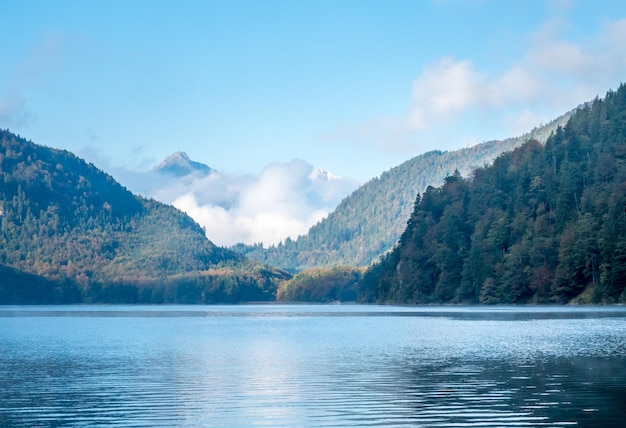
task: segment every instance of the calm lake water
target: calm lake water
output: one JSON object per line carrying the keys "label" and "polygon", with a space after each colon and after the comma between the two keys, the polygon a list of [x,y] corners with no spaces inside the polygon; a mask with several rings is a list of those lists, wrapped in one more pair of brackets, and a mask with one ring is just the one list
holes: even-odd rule
{"label": "calm lake water", "polygon": [[490,427],[497,426],[626,426],[626,307],[435,307],[267,305],[243,306],[82,306],[0,307],[0,427],[122,426],[126,427],[175,426],[278,426],[287,427],[358,426]]}

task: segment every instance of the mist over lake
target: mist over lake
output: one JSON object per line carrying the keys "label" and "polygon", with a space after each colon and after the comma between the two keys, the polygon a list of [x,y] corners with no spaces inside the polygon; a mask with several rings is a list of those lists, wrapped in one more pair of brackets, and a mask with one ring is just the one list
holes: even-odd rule
{"label": "mist over lake", "polygon": [[251,426],[620,426],[626,415],[626,307],[492,307],[316,305],[247,305],[229,306],[0,306],[0,426]]}

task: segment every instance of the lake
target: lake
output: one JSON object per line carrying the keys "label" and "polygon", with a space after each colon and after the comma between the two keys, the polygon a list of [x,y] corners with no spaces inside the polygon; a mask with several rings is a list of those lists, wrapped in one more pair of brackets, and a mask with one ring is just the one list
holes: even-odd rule
{"label": "lake", "polygon": [[282,427],[365,426],[484,427],[623,426],[626,416],[626,307],[480,307],[320,305],[245,305],[235,306],[0,306],[0,427],[122,426],[127,427],[277,426]]}

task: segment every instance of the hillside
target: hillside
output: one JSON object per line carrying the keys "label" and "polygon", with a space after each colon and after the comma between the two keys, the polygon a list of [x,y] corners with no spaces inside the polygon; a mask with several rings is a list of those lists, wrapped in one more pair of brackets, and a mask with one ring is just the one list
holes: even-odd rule
{"label": "hillside", "polygon": [[609,92],[604,100],[598,99],[577,111],[566,124],[547,140],[545,146],[533,141],[499,157],[492,166],[477,170],[471,179],[464,179],[458,174],[448,177],[441,188],[428,188],[416,201],[413,212],[397,246],[367,271],[361,287],[361,299],[368,301],[406,303],[533,303],[556,302],[605,303],[626,302],[626,86],[622,85],[618,90]]}
{"label": "hillside", "polygon": [[33,301],[45,300],[51,302],[181,302],[189,303],[250,300],[272,300],[279,281],[287,277],[285,273],[253,262],[231,251],[216,246],[206,239],[203,229],[189,217],[173,207],[133,195],[108,175],[70,153],[37,145],[7,131],[0,131],[0,298],[0,303],[24,303],[19,287],[38,287],[39,292],[29,296]]}
{"label": "hillside", "polygon": [[358,286],[365,271],[364,267],[357,268],[342,266],[341,267],[317,268],[306,270],[299,273],[289,280],[280,284],[276,296],[278,301],[289,302],[299,301],[300,302],[319,302],[323,303],[334,302],[354,302],[358,296]]}
{"label": "hillside", "polygon": [[355,266],[367,266],[393,247],[406,226],[406,220],[411,214],[416,196],[428,187],[441,185],[446,177],[458,170],[464,176],[470,175],[473,170],[490,163],[501,153],[512,150],[532,138],[543,142],[559,125],[563,125],[570,116],[570,112],[520,137],[488,142],[471,147],[449,152],[433,151],[415,157],[367,182],[342,201],[335,210],[309,230],[307,234],[266,249],[259,245],[253,246],[239,245],[232,248],[258,261],[293,271],[317,267],[342,265]]}

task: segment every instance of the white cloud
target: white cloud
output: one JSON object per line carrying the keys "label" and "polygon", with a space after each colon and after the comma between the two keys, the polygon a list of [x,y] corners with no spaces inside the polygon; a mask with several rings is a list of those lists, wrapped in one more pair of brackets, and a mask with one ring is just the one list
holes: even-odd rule
{"label": "white cloud", "polygon": [[309,228],[323,218],[338,205],[340,201],[359,185],[355,180],[337,178],[328,180],[316,178],[313,165],[301,160],[294,160],[287,163],[273,163],[265,167],[258,176],[215,173],[205,176],[189,176],[181,178],[167,177],[152,172],[136,173],[117,171],[116,175],[125,186],[139,193],[173,205],[186,213],[205,228],[207,237],[218,245],[229,246],[240,242],[251,244],[262,242],[266,246],[279,243],[289,237],[293,239],[308,232]]}
{"label": "white cloud", "polygon": [[446,57],[431,65],[427,66],[413,84],[413,105],[408,119],[410,127],[416,130],[421,130],[429,127],[435,121],[444,121],[453,117],[457,114],[476,102],[482,95],[485,78],[475,71],[471,61],[456,61],[450,57]]}
{"label": "white cloud", "polygon": [[310,226],[322,219],[328,212],[322,209],[315,209],[303,217],[284,209],[256,210],[249,210],[238,208],[228,210],[218,205],[206,204],[201,204],[193,193],[189,193],[180,197],[173,201],[173,205],[185,212],[205,228],[207,237],[218,245],[227,246],[242,242],[251,244],[261,242],[265,245],[276,244],[288,237],[294,238],[307,232]]}
{"label": "white cloud", "polygon": [[549,40],[542,43],[528,54],[530,62],[545,72],[557,73],[566,76],[585,75],[594,68],[595,58],[584,51],[582,46],[563,40]]}
{"label": "white cloud", "polygon": [[477,110],[484,113],[498,110],[504,107],[531,102],[541,96],[541,84],[529,69],[522,65],[516,65],[508,69],[502,75],[492,78],[485,73],[476,71],[472,62],[468,60],[457,61],[453,58],[447,57],[428,67],[413,83],[413,104],[407,120],[409,128],[416,132],[425,131],[442,124],[448,123],[471,110]]}
{"label": "white cloud", "polygon": [[[312,165],[302,160],[296,160],[286,163],[271,163],[264,168],[259,175],[238,175],[219,172],[204,176],[191,175],[179,178],[150,171],[138,172],[125,167],[114,167],[109,160],[103,157],[99,149],[85,146],[78,154],[108,172],[123,185],[134,192],[175,206],[188,214],[206,230],[207,237],[218,245],[229,246],[240,242],[251,244],[262,242],[266,246],[279,243],[289,237],[293,239],[308,232],[309,228],[319,221],[335,208],[343,198],[358,187],[359,183],[355,180],[317,173]],[[146,162],[141,157],[141,150],[134,148],[138,159],[133,168]]]}
{"label": "white cloud", "polygon": [[[470,129],[468,125],[479,126],[485,131],[499,130],[501,138],[519,135],[566,112],[581,103],[603,95],[621,83],[626,72],[626,18],[606,23],[594,36],[582,41],[572,41],[563,36],[569,24],[563,19],[553,19],[534,32],[525,51],[520,53],[518,59],[497,73],[492,72],[469,59],[444,57],[425,66],[412,84],[411,107],[404,117],[383,117],[373,118],[358,126],[342,125],[341,129],[328,132],[325,137],[331,139],[351,139],[358,142],[372,143],[389,150],[432,147],[444,141],[447,148],[457,147],[468,138],[464,133],[475,135],[477,129]],[[569,8],[568,3],[554,4],[561,13]],[[462,124],[468,129],[459,129]]]}

